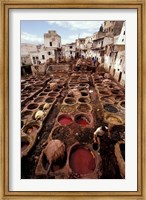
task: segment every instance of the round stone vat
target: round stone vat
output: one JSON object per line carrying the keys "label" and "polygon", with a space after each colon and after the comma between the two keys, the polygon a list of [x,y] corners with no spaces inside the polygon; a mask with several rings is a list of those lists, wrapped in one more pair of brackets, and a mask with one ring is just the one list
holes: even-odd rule
{"label": "round stone vat", "polygon": [[47,94],[47,92],[43,92],[38,95],[40,96],[46,96]]}
{"label": "round stone vat", "polygon": [[109,112],[113,113],[117,113],[118,111],[118,110],[114,105],[110,104],[104,104],[104,109]]}
{"label": "round stone vat", "polygon": [[92,111],[92,107],[88,104],[81,104],[77,106],[77,110],[80,112],[86,112],[84,113],[88,112],[91,112]]}
{"label": "round stone vat", "polygon": [[56,97],[60,95],[59,94],[58,92],[49,92],[48,96],[52,97]]}
{"label": "round stone vat", "polygon": [[88,96],[88,92],[85,90],[86,91],[82,90],[81,93],[82,98],[83,97],[87,97]]}
{"label": "round stone vat", "polygon": [[50,92],[51,91],[50,87],[49,89],[44,89],[44,92]]}
{"label": "round stone vat", "polygon": [[102,79],[96,79],[98,80],[94,80],[94,81],[96,84],[101,83],[102,83]]}
{"label": "round stone vat", "polygon": [[39,81],[34,84],[37,86],[43,86],[45,84]]}
{"label": "round stone vat", "polygon": [[104,89],[106,88],[102,86],[97,86],[98,90],[101,91],[108,91]]}
{"label": "round stone vat", "polygon": [[74,98],[68,97],[64,99],[64,102],[67,104],[72,105],[76,103],[76,99]]}
{"label": "round stone vat", "polygon": [[79,86],[82,87],[88,88],[89,86],[89,84],[85,83],[80,83]]}
{"label": "round stone vat", "polygon": [[73,93],[68,93],[67,96],[68,97],[74,98],[75,97]]}
{"label": "round stone vat", "polygon": [[101,82],[104,84],[110,84],[111,83],[111,79],[106,78],[107,79],[105,79]]}
{"label": "round stone vat", "polygon": [[113,104],[114,102],[114,98],[110,96],[104,96],[100,98],[101,102],[104,104]]}
{"label": "round stone vat", "polygon": [[88,81],[88,79],[84,78],[80,78],[80,80],[78,80],[82,83],[87,83]]}
{"label": "round stone vat", "polygon": [[66,113],[70,113],[75,111],[76,110],[76,106],[74,105],[62,105],[61,110],[61,112]]}
{"label": "round stone vat", "polygon": [[77,114],[75,117],[75,122],[79,125],[83,127],[89,126],[91,121],[89,117],[85,114]]}
{"label": "round stone vat", "polygon": [[124,120],[119,116],[114,114],[109,114],[105,116],[105,121],[109,123],[110,124],[116,125],[120,125],[124,124]]}
{"label": "round stone vat", "polygon": [[30,144],[30,143],[27,139],[22,141],[21,142],[21,152],[25,151],[28,147]]}
{"label": "round stone vat", "polygon": [[105,90],[101,91],[99,91],[99,94],[103,96],[107,96],[111,94],[109,91]]}
{"label": "round stone vat", "polygon": [[121,90],[119,89],[111,89],[112,94],[119,95],[117,94],[122,94]]}
{"label": "round stone vat", "polygon": [[120,107],[124,108],[125,110],[125,100],[123,100],[119,102]]}
{"label": "round stone vat", "polygon": [[124,98],[124,95],[116,95],[115,97],[115,101],[118,103],[123,100],[124,100],[125,96]]}
{"label": "round stone vat", "polygon": [[86,97],[82,97],[77,100],[81,103],[86,103],[84,104],[90,103],[90,99]]}
{"label": "round stone vat", "polygon": [[72,124],[73,120],[71,116],[67,114],[62,114],[58,116],[58,120],[59,124],[63,125],[61,126],[66,126]]}
{"label": "round stone vat", "polygon": [[51,105],[48,104],[47,107],[46,105],[44,109],[44,105],[47,103],[43,103],[45,104],[42,104],[39,106],[39,110],[45,110],[49,109]]}
{"label": "round stone vat", "polygon": [[77,84],[69,84],[69,88],[72,89],[76,88]]}
{"label": "round stone vat", "polygon": [[40,128],[40,124],[39,123],[34,121],[35,122],[31,122],[25,126],[24,125],[23,132],[26,133],[28,135],[33,134],[37,134]]}
{"label": "round stone vat", "polygon": [[29,116],[30,118],[33,112],[28,110],[24,111],[21,113],[21,119],[23,119],[23,120],[28,118]]}
{"label": "round stone vat", "polygon": [[69,165],[73,172],[74,172],[80,175],[89,174],[94,172],[96,165],[94,153],[89,149],[84,146],[78,145],[77,145],[73,147],[72,148],[70,152],[69,159]]}
{"label": "round stone vat", "polygon": [[31,104],[30,104],[26,107],[31,110],[32,110],[37,108],[38,106],[38,104],[37,103],[33,103]]}
{"label": "round stone vat", "polygon": [[34,102],[38,102],[37,103],[45,101],[44,100],[44,98],[43,97],[39,97],[35,99]]}
{"label": "round stone vat", "polygon": [[44,101],[50,104],[52,104],[55,100],[55,98],[54,97],[50,97],[48,98]]}

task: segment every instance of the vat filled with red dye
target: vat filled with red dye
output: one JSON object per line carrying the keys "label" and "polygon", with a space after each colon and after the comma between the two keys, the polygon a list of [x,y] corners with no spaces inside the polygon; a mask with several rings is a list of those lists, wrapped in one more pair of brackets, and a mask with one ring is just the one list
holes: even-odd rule
{"label": "vat filled with red dye", "polygon": [[89,174],[94,172],[96,165],[95,161],[95,157],[93,153],[90,149],[86,148],[87,147],[76,145],[78,146],[73,147],[73,148],[70,153],[69,160],[69,165],[73,172],[74,172],[81,175],[84,174]]}
{"label": "vat filled with red dye", "polygon": [[61,125],[65,126],[70,125],[73,121],[72,117],[71,116],[66,114],[63,114],[58,117],[58,121]]}
{"label": "vat filled with red dye", "polygon": [[90,120],[89,117],[88,117],[84,114],[79,114],[75,116],[75,122],[81,126],[83,126],[84,127],[89,125],[90,124]]}

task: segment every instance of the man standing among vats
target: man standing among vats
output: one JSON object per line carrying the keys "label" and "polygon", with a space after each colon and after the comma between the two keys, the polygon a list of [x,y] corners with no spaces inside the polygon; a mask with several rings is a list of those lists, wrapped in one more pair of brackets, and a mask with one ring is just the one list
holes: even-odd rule
{"label": "man standing among vats", "polygon": [[101,127],[98,127],[94,133],[93,138],[93,143],[94,141],[93,145],[93,149],[97,150],[98,153],[100,153],[100,137],[101,137],[106,133],[104,132],[108,131],[108,127],[104,126],[99,126]]}

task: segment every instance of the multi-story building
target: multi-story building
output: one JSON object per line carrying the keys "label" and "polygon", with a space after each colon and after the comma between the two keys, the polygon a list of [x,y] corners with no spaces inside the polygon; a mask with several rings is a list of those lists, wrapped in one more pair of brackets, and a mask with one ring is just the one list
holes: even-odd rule
{"label": "multi-story building", "polygon": [[27,58],[29,57],[30,63],[33,64],[44,63],[50,58],[55,61],[58,62],[61,56],[61,37],[55,32],[57,31],[48,31],[48,33],[45,33],[44,36],[44,44],[42,45],[36,45],[22,44],[21,47],[21,59],[24,63],[24,58],[26,54]]}
{"label": "multi-story building", "polygon": [[[118,81],[122,83],[120,84],[124,84],[125,82],[125,22],[121,21],[117,22],[109,21],[107,22],[109,23],[105,22],[106,26],[106,30],[107,30],[106,34],[108,33],[109,35],[109,29],[111,33],[112,31],[112,34],[110,34],[113,38],[113,45],[107,46],[107,48],[104,57],[104,66],[106,70],[110,71],[110,72],[117,80]],[[111,24],[112,25],[111,27],[109,25]],[[109,27],[111,28],[110,30]],[[105,30],[105,27],[104,28]]]}
{"label": "multi-story building", "polygon": [[82,55],[85,56],[85,38],[78,38],[78,40],[77,38],[75,42],[76,44],[76,57],[78,57]]}
{"label": "multi-story building", "polygon": [[76,51],[76,47],[75,43],[69,43],[71,44],[62,45],[62,54],[65,59],[68,60],[72,58],[75,58]]}
{"label": "multi-story building", "polygon": [[30,57],[30,52],[37,52],[37,46],[33,44],[28,44],[22,43],[21,46],[21,65],[31,65],[32,64],[31,55]]}

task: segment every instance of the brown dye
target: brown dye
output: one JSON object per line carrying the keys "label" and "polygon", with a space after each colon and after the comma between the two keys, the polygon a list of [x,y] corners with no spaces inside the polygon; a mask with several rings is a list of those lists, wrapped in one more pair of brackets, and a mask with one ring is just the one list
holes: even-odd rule
{"label": "brown dye", "polygon": [[27,119],[29,115],[30,116],[32,113],[32,111],[25,111],[21,113],[21,118],[23,119]]}
{"label": "brown dye", "polygon": [[44,98],[40,98],[42,97],[35,99],[34,102],[41,102],[45,99]]}
{"label": "brown dye", "polygon": [[125,101],[122,101],[120,105],[124,108],[125,108]]}
{"label": "brown dye", "polygon": [[82,97],[78,99],[79,102],[84,103],[89,103],[90,102],[88,98],[82,98]]}
{"label": "brown dye", "polygon": [[54,103],[52,102],[56,99],[54,98],[50,98],[52,97],[46,99],[47,104],[48,103]]}
{"label": "brown dye", "polygon": [[30,106],[29,104],[27,108],[31,110],[32,110],[38,107],[38,104],[30,104]]}
{"label": "brown dye", "polygon": [[21,150],[22,152],[28,147],[29,143],[29,141],[24,141],[26,142],[21,142]]}
{"label": "brown dye", "polygon": [[29,135],[30,134],[32,134],[37,133],[37,132],[39,128],[39,126],[35,125],[27,129],[26,133]]}
{"label": "brown dye", "polygon": [[65,103],[70,104],[75,104],[76,102],[77,101],[73,98],[66,98],[65,101]]}
{"label": "brown dye", "polygon": [[91,107],[87,104],[81,104],[77,107],[77,111],[78,110],[81,112],[87,112],[91,111]]}

